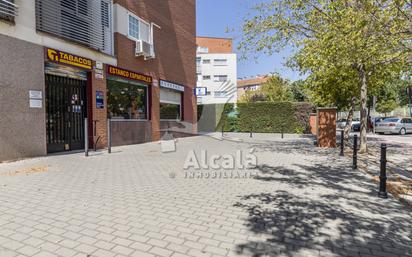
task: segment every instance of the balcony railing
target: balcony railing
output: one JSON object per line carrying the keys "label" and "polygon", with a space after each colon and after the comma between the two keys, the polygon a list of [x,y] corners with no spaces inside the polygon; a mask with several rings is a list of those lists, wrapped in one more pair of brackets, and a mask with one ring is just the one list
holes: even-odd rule
{"label": "balcony railing", "polygon": [[18,5],[14,4],[13,1],[14,0],[0,0],[0,19],[4,19],[10,21],[14,21],[14,16],[15,18],[18,14]]}

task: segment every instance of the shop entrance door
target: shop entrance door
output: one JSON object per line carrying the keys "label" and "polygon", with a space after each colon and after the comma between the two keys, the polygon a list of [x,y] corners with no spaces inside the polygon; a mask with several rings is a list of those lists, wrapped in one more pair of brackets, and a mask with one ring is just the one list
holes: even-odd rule
{"label": "shop entrance door", "polygon": [[47,149],[48,153],[76,150],[84,149],[84,118],[87,117],[86,90],[87,81],[52,75],[46,74],[46,112],[47,142]]}

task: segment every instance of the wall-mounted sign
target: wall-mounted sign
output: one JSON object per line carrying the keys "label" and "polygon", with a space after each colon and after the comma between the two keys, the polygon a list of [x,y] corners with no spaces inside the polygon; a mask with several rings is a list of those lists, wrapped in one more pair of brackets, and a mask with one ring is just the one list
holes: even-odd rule
{"label": "wall-mounted sign", "polygon": [[42,95],[42,91],[38,90],[29,90],[29,107],[32,108],[42,108],[42,100],[43,96]]}
{"label": "wall-mounted sign", "polygon": [[57,50],[46,48],[46,56],[47,60],[58,63],[65,64],[86,69],[91,70],[93,66],[92,65],[93,61],[89,59],[71,54]]}
{"label": "wall-mounted sign", "polygon": [[184,86],[174,83],[168,81],[160,80],[160,87],[166,88],[179,91],[184,92],[185,90]]}
{"label": "wall-mounted sign", "polygon": [[42,91],[36,90],[29,90],[29,98],[32,99],[40,99],[44,98],[42,96]]}
{"label": "wall-mounted sign", "polygon": [[95,68],[101,70],[103,70],[103,63],[99,61],[96,61],[96,63]]}
{"label": "wall-mounted sign", "polygon": [[30,99],[29,102],[30,108],[42,108],[42,100],[36,99]]}
{"label": "wall-mounted sign", "polygon": [[99,109],[104,109],[104,95],[102,91],[96,91],[96,108]]}
{"label": "wall-mounted sign", "polygon": [[207,94],[207,88],[205,87],[196,87],[194,90],[195,97],[196,96],[206,96]]}
{"label": "wall-mounted sign", "polygon": [[104,79],[103,70],[97,69],[94,70],[95,74],[95,78],[98,79]]}
{"label": "wall-mounted sign", "polygon": [[122,77],[128,79],[136,80],[141,81],[148,83],[152,83],[152,77],[134,72],[119,68],[112,66],[109,65],[107,69],[107,73],[110,75],[112,75]]}

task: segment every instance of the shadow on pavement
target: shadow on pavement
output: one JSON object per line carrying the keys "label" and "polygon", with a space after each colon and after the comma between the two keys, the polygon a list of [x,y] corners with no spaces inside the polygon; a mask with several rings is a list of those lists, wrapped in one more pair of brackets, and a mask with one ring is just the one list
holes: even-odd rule
{"label": "shadow on pavement", "polygon": [[394,199],[381,200],[377,196],[377,187],[361,172],[348,169],[348,162],[341,159],[331,150],[316,149],[307,143],[280,142],[272,145],[253,145],[259,151],[280,151],[288,153],[313,154],[330,156],[329,161],[331,165],[323,163],[316,163],[312,165],[296,164],[292,167],[288,167],[263,165],[258,167],[259,175],[255,178],[263,183],[286,184],[291,190],[278,190],[274,187],[273,193],[265,193],[245,195],[241,196],[235,206],[248,212],[246,225],[257,237],[238,244],[236,250],[238,254],[255,257],[266,256],[395,256],[412,256],[412,219],[411,210],[405,207]]}

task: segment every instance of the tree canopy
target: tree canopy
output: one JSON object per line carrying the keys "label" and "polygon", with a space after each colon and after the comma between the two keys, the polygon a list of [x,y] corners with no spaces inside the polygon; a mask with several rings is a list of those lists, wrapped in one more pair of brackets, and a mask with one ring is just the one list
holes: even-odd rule
{"label": "tree canopy", "polygon": [[250,52],[272,54],[283,49],[287,45],[296,49],[288,63],[293,67],[308,75],[311,82],[312,96],[317,101],[326,104],[338,104],[345,105],[354,97],[358,98],[361,106],[361,151],[366,151],[367,104],[368,94],[377,92],[385,85],[387,81],[400,76],[411,67],[412,39],[412,28],[411,24],[412,2],[408,0],[272,0],[256,5],[254,14],[246,19],[243,28],[243,39],[239,46],[246,57]]}

